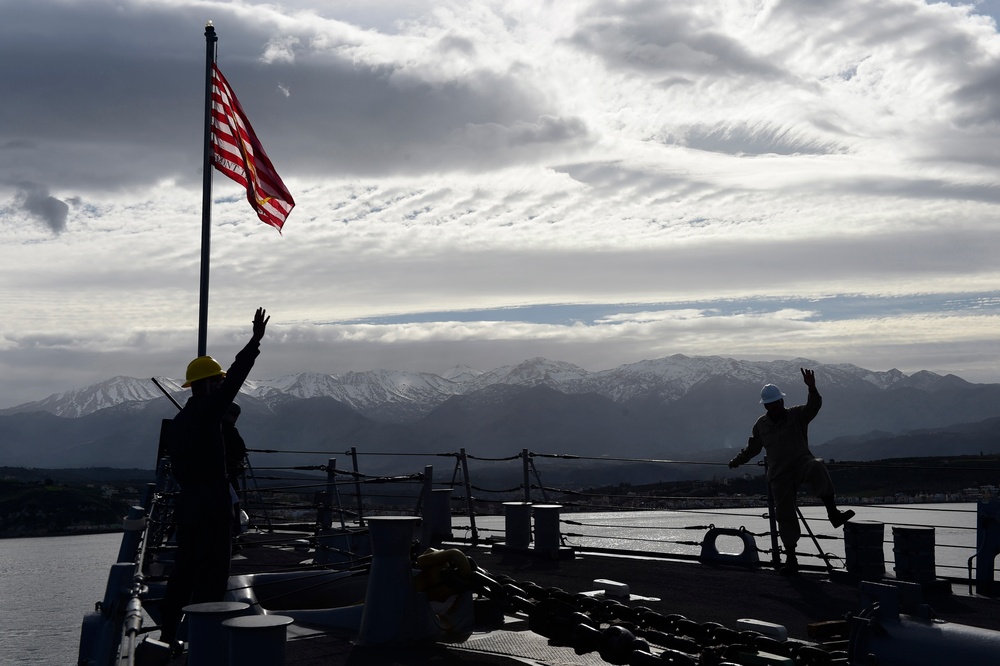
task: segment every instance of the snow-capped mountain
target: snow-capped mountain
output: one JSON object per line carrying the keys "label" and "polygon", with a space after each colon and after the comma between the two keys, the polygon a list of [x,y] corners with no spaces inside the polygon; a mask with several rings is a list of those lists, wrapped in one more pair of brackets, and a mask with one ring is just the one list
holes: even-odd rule
{"label": "snow-capped mountain", "polygon": [[374,370],[363,372],[351,372],[340,375],[328,375],[312,373],[304,373],[271,380],[248,382],[244,392],[269,404],[286,400],[290,396],[295,398],[330,397],[369,417],[395,421],[406,421],[423,414],[449,397],[461,392],[462,384],[431,373],[394,371],[390,370]]}
{"label": "snow-capped mountain", "polygon": [[[242,397],[241,430],[258,446],[280,451],[378,452],[384,462],[397,453],[452,451],[467,447],[477,455],[499,459],[526,448],[534,452],[599,457],[613,455],[652,458],[703,452],[723,458],[744,445],[750,427],[761,411],[757,396],[763,383],[777,383],[787,394],[790,405],[804,401],[806,393],[799,367],[813,367],[824,402],[822,413],[810,427],[810,440],[818,446],[836,439],[864,437],[868,432],[899,433],[921,429],[937,432],[957,424],[974,424],[1000,418],[1000,384],[972,384],[957,377],[918,372],[908,376],[897,370],[877,372],[847,364],[823,365],[805,359],[753,362],[715,356],[695,357],[676,355],[593,372],[568,363],[536,358],[484,372],[458,366],[444,374],[379,370],[338,374],[307,373],[247,382]],[[150,465],[161,421],[177,412],[151,379],[117,378],[0,412],[0,465],[45,467],[54,460],[68,467]],[[159,379],[159,383],[181,404],[189,394],[179,380]],[[980,438],[963,444],[961,450],[990,451],[997,441]],[[954,439],[934,439],[942,447],[958,450]]]}
{"label": "snow-capped mountain", "polygon": [[[0,414],[6,414],[26,412],[48,412],[62,417],[73,418],[82,416],[127,402],[136,401],[143,402],[164,396],[151,380],[121,376],[117,376],[103,382],[77,389],[51,395],[42,400],[23,404],[6,410],[0,410]],[[159,382],[169,393],[179,393],[186,390],[181,388],[183,381],[163,379]]]}
{"label": "snow-capped mountain", "polygon": [[[366,416],[397,422],[411,421],[431,411],[453,396],[465,395],[495,386],[529,387],[543,385],[570,394],[596,393],[618,403],[650,399],[666,404],[680,399],[709,378],[720,379],[736,384],[800,384],[799,367],[817,368],[823,386],[849,389],[854,386],[878,391],[900,387],[928,389],[944,381],[964,383],[960,378],[923,371],[907,376],[895,369],[880,373],[848,364],[822,365],[807,359],[754,362],[714,356],[701,357],[673,356],[623,365],[613,369],[591,372],[570,363],[537,358],[483,372],[459,365],[440,376],[433,373],[375,370],[337,375],[307,372],[268,380],[248,380],[242,393],[270,405],[292,399],[330,397]],[[52,395],[42,400],[0,410],[0,414],[42,411],[69,418],[83,416],[121,403],[159,399],[164,396],[151,380],[118,376],[98,384]],[[180,379],[159,378],[159,383],[181,403],[187,394]]]}
{"label": "snow-capped mountain", "polygon": [[574,382],[590,375],[588,371],[569,363],[554,361],[542,358],[534,358],[513,366],[504,366],[481,374],[466,385],[470,390],[478,390],[496,384],[503,384],[519,386],[533,386],[542,384],[553,387],[568,386]]}

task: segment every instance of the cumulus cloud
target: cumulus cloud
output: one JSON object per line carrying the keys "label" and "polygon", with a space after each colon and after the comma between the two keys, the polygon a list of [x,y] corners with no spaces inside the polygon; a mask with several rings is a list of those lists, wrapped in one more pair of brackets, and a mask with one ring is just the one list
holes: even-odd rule
{"label": "cumulus cloud", "polygon": [[[238,185],[217,176],[213,193],[211,333],[215,345],[238,347],[253,307],[271,307],[276,341],[260,361],[274,376],[323,365],[330,372],[386,367],[443,370],[459,362],[482,368],[540,355],[598,368],[673,353],[771,357],[795,355],[874,367],[965,371],[1000,377],[988,328],[995,325],[999,136],[995,133],[1000,45],[992,5],[886,0],[863,2],[659,2],[595,0],[573,6],[524,0],[334,3],[306,0],[284,3],[165,0],[123,0],[116,4],[36,0],[8,13],[0,29],[0,167],[1,199],[0,279],[23,286],[7,306],[0,371],[56,378],[107,370],[77,350],[117,349],[115,374],[171,374],[188,359],[197,313],[204,88],[204,20],[210,13],[219,35],[219,63],[297,204],[280,238],[257,221]],[[59,243],[37,243],[44,233],[62,234]],[[46,371],[73,363],[79,374]],[[153,358],[171,367],[145,368]]]}
{"label": "cumulus cloud", "polygon": [[295,62],[295,52],[301,41],[296,36],[284,36],[274,38],[269,40],[260,59],[262,63],[269,65],[277,63],[289,64]]}

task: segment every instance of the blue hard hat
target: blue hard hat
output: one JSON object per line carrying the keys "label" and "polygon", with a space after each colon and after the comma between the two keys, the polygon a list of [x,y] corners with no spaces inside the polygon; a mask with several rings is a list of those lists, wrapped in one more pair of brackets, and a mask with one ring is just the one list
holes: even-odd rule
{"label": "blue hard hat", "polygon": [[777,386],[772,384],[766,384],[761,391],[761,399],[759,403],[766,404],[782,400],[785,396]]}

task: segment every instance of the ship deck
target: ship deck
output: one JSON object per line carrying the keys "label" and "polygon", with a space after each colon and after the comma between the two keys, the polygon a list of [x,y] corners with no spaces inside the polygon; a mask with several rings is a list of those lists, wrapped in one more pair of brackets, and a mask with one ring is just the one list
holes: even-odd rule
{"label": "ship deck", "polygon": [[[742,620],[751,619],[784,626],[790,640],[821,644],[828,650],[847,650],[848,615],[861,613],[874,600],[862,591],[861,581],[845,575],[832,575],[821,569],[806,569],[796,576],[782,576],[766,564],[758,568],[582,550],[566,558],[497,548],[461,546],[477,566],[496,578],[506,576],[544,588],[596,595],[594,580],[609,579],[628,585],[629,597],[612,597],[629,606],[642,606],[662,615],[678,614],[696,623],[717,623],[738,631]],[[528,617],[522,613],[508,614],[502,627],[479,627],[466,642],[450,644],[367,646],[359,644],[356,633],[322,630],[293,624],[289,629],[285,661],[300,666],[382,666],[494,664],[501,666],[508,664],[560,666],[608,664],[597,651],[578,652],[573,646],[530,631]],[[916,597],[911,583],[901,608],[904,613],[915,611],[920,604],[927,604],[941,621],[1000,632],[1000,599],[970,594],[967,587],[940,580],[921,587]],[[247,568],[257,559],[251,546],[233,568]],[[171,666],[187,664],[185,654],[168,661]],[[899,584],[890,577],[879,581],[892,587]]]}
{"label": "ship deck", "polygon": [[[461,549],[484,573],[504,586],[490,588],[492,603],[478,603],[475,631],[462,642],[403,643],[395,628],[383,632],[381,620],[344,623],[348,630],[304,625],[318,616],[303,612],[287,630],[286,663],[302,666],[518,664],[557,666],[631,663],[627,655],[601,652],[617,629],[608,625],[619,620],[649,642],[654,658],[676,638],[699,637],[678,660],[660,659],[665,663],[719,663],[705,656],[718,645],[735,647],[747,641],[767,647],[766,636],[743,630],[754,620],[761,631],[777,628],[788,635],[791,652],[808,654],[806,647],[819,646],[825,656],[821,666],[848,664],[847,653],[860,645],[860,663],[873,663],[867,650],[872,636],[886,628],[878,622],[912,618],[930,633],[955,629],[977,647],[980,632],[988,634],[989,656],[985,661],[977,654],[963,663],[996,663],[1000,650],[1000,599],[975,594],[959,579],[905,583],[883,574],[884,524],[858,522],[852,551],[877,560],[881,571],[862,582],[846,555],[840,569],[835,555],[828,559],[831,569],[804,563],[799,576],[783,577],[768,563],[744,567],[729,559],[702,561],[693,554],[598,549],[587,545],[569,546],[559,535],[558,505],[504,502],[505,539],[534,546],[519,548],[493,542],[498,536],[471,543],[452,535],[450,510],[455,480],[447,488],[434,488],[431,466],[421,475],[402,477],[367,477],[355,471],[348,482],[338,483],[336,466],[331,461],[324,481],[267,477],[268,482],[286,484],[244,491],[247,509],[274,506],[275,524],[267,507],[248,521],[256,528],[240,536],[241,549],[233,561],[232,575],[310,570],[340,580],[331,560],[344,556],[362,572],[347,583],[308,585],[312,596],[291,593],[276,604],[258,603],[271,614],[295,614],[294,609],[357,609],[367,598],[366,564],[375,577],[375,524],[385,528],[394,523],[400,532],[391,538],[393,558],[413,557],[411,535],[422,544]],[[414,515],[370,516],[366,528],[362,522],[343,524],[351,498],[340,492],[354,486],[358,520],[366,497],[358,488],[362,480],[373,485],[420,483],[422,491],[384,501],[395,510],[419,497]],[[171,492],[153,492],[146,533],[136,559],[145,584],[170,547],[164,539],[170,522]],[[135,666],[187,664],[186,654],[167,659],[166,646],[147,640],[138,650]],[[375,593],[373,607],[410,602],[391,592],[413,582],[406,564],[401,578]],[[925,570],[934,541],[920,540],[904,549],[911,571]],[[629,587],[628,598],[598,592],[598,580],[614,580]],[[602,602],[602,612],[586,612],[597,638],[572,611],[596,600]],[[699,546],[684,535],[663,538],[663,546]],[[774,554],[748,540],[740,557]],[[534,458],[524,450],[520,456],[526,488]],[[467,515],[473,515],[476,501],[464,471]],[[359,634],[380,626],[381,641],[361,642]],[[605,518],[614,515],[612,509],[634,507],[634,497],[625,497],[623,507],[603,506]],[[231,595],[242,600],[240,591],[264,589],[236,582]],[[950,565],[936,568],[931,557],[930,576],[961,569]],[[742,539],[743,533],[731,528],[717,528],[718,535]],[[644,497],[643,501],[669,502],[694,498]],[[148,624],[141,631],[153,640],[158,632]],[[531,540],[528,508],[533,515],[535,539]],[[476,529],[453,531],[476,539]],[[320,605],[295,605],[306,597]],[[653,624],[664,623],[666,631],[657,633]],[[331,527],[339,514],[342,530]],[[422,521],[419,538],[411,531]],[[940,547],[966,547],[950,541]],[[956,523],[949,509],[945,523]],[[588,534],[566,534],[585,541]],[[715,642],[728,631],[729,642]],[[683,529],[712,529],[714,524]],[[711,541],[707,532],[701,553]],[[382,549],[388,532],[381,530]]]}

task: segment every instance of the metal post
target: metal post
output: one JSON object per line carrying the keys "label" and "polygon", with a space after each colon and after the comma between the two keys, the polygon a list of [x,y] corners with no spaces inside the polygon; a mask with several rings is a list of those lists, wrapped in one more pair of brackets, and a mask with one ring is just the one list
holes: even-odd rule
{"label": "metal post", "polygon": [[820,556],[824,560],[827,570],[832,572],[834,568],[827,553],[823,549],[808,523],[801,510],[797,505],[796,510],[799,518],[805,527],[807,532],[815,545]]}
{"label": "metal post", "polygon": [[765,472],[765,481],[767,489],[767,499],[768,513],[771,541],[771,560],[775,568],[780,567],[779,537],[775,515],[775,509],[773,496],[769,482],[766,481],[767,471],[767,458],[765,454],[763,461],[763,465]]}
{"label": "metal post", "polygon": [[332,525],[332,512],[330,507],[329,497],[327,491],[316,491],[314,494],[314,500],[317,510],[316,522],[321,530],[329,529]]}
{"label": "metal post", "polygon": [[431,492],[433,488],[433,465],[426,465],[424,469],[423,482],[423,487],[421,493],[418,498],[417,505],[415,511],[415,515],[419,515],[425,501],[429,504]]}
{"label": "metal post", "polygon": [[248,471],[256,493],[258,503],[264,512],[265,520],[267,524],[268,531],[273,533],[274,529],[271,522],[267,503],[264,500],[252,466],[250,462],[249,456],[248,454],[244,456],[244,462]]}
{"label": "metal post", "polygon": [[465,491],[468,515],[470,522],[472,545],[478,545],[478,533],[476,524],[471,485],[468,470],[467,454],[465,448],[460,448],[460,460],[462,467],[463,479]]}
{"label": "metal post", "polygon": [[336,458],[329,458],[327,466],[327,478],[326,495],[327,505],[332,512],[332,499],[336,496],[337,503],[337,507],[340,517],[341,528],[346,529],[346,525],[344,521],[344,514],[340,499],[339,490],[336,483]]}
{"label": "metal post", "polygon": [[355,483],[356,497],[358,512],[358,524],[363,527],[365,524],[363,513],[363,504],[361,490],[361,486],[358,474],[358,460],[356,447],[351,447],[351,453],[353,470],[355,474]]}
{"label": "metal post", "polygon": [[205,27],[206,47],[206,72],[204,122],[203,188],[201,257],[198,349],[198,356],[205,356],[207,352],[208,304],[210,261],[211,227],[212,185],[212,105],[213,69],[217,39],[213,25],[209,22]]}
{"label": "metal post", "polygon": [[529,469],[529,460],[528,449],[522,449],[523,477],[524,503],[531,503]]}

